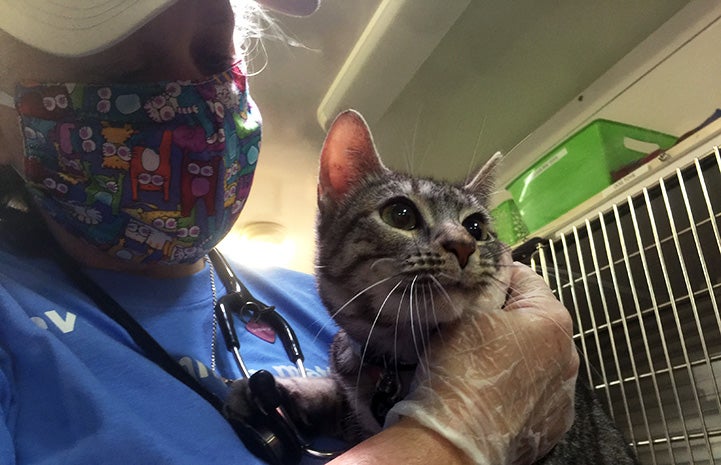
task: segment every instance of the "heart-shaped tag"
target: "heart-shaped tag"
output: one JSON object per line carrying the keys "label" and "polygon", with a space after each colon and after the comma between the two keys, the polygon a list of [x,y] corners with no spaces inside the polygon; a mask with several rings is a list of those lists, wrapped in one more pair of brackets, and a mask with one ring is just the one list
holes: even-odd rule
{"label": "heart-shaped tag", "polygon": [[245,326],[248,331],[252,334],[265,341],[269,343],[274,343],[276,338],[276,334],[272,327],[260,321],[250,321]]}

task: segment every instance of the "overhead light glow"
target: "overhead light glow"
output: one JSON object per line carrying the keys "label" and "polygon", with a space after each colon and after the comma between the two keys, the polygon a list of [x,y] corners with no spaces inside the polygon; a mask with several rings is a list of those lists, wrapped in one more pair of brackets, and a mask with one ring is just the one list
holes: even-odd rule
{"label": "overhead light glow", "polygon": [[230,260],[250,268],[287,267],[294,257],[296,250],[295,241],[288,237],[285,227],[277,223],[271,222],[254,222],[233,230],[218,246],[222,253],[227,256]]}

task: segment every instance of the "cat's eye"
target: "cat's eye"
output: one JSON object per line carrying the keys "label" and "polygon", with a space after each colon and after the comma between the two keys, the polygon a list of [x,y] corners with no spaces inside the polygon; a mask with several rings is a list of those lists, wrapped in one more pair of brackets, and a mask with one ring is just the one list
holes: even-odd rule
{"label": "cat's eye", "polygon": [[490,231],[488,224],[480,214],[476,213],[471,215],[461,223],[476,241],[488,241],[493,239],[493,236]]}
{"label": "cat's eye", "polygon": [[417,227],[419,220],[419,216],[415,207],[411,202],[405,199],[394,199],[380,208],[380,215],[383,221],[392,227],[405,230],[412,230]]}

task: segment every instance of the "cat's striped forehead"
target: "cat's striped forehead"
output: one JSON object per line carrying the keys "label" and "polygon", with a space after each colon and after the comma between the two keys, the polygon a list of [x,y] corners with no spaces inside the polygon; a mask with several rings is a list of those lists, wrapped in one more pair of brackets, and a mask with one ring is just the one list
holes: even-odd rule
{"label": "cat's striped forehead", "polygon": [[405,197],[412,201],[426,219],[456,218],[466,216],[472,212],[486,212],[485,206],[477,195],[464,188],[447,183],[420,178],[414,178],[400,173],[395,176],[387,178],[379,189],[371,189],[376,192],[374,200],[377,206],[394,197]]}

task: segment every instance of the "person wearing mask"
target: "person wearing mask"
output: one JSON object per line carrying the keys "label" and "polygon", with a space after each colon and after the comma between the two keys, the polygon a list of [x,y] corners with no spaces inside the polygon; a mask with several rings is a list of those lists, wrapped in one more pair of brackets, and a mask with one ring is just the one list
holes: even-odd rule
{"label": "person wearing mask", "polygon": [[[263,463],[247,449],[247,425],[231,425],[221,413],[226,380],[241,376],[218,334],[217,303],[228,290],[220,278],[222,264],[207,256],[237,220],[249,191],[260,148],[261,117],[250,95],[239,39],[250,37],[263,7],[294,15],[308,15],[318,7],[317,0],[142,0],[78,0],[71,2],[0,0],[0,393],[0,464],[152,464]],[[453,389],[417,397],[413,413],[333,459],[331,463],[530,463],[547,452],[571,424],[574,381],[579,363],[570,337],[571,317],[537,275],[521,265],[514,268],[505,307],[456,328],[455,342],[434,347],[433,358],[443,362],[448,385],[466,386],[463,396]],[[334,331],[316,294],[312,277],[282,269],[261,273],[232,264],[242,283],[260,300],[278,307],[303,344],[306,367],[319,376],[327,369],[327,350]],[[294,369],[271,336],[247,324],[241,351],[251,370],[264,368],[276,375],[294,374]],[[448,414],[471,405],[485,422],[455,421]]]}

